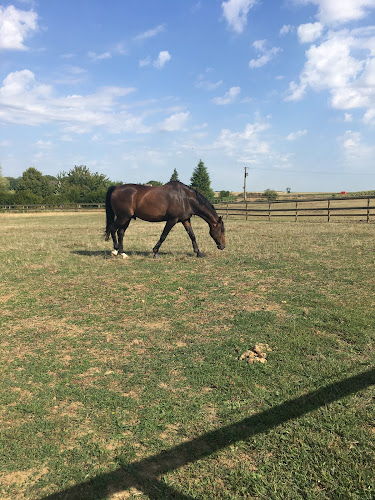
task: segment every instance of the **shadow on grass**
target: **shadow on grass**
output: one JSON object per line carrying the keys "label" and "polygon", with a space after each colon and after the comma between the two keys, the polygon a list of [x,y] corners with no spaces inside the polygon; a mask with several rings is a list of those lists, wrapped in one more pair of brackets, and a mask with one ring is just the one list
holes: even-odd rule
{"label": "shadow on grass", "polygon": [[[103,250],[72,250],[71,253],[75,255],[85,256],[90,257],[96,257],[101,256],[107,259],[117,259],[122,260],[120,255],[115,256],[111,255],[111,251]],[[175,254],[171,252],[164,251],[159,251],[157,255],[161,258],[169,258],[173,257],[175,258],[196,257],[192,252],[188,253]],[[137,256],[154,258],[154,255],[152,251],[126,251],[126,254],[130,257]]]}
{"label": "shadow on grass", "polygon": [[86,482],[77,485],[64,491],[45,497],[44,500],[76,499],[87,500],[101,499],[109,495],[134,487],[148,495],[150,499],[171,498],[182,500],[192,499],[192,497],[179,492],[162,482],[159,477],[164,474],[206,457],[234,443],[265,432],[290,420],[296,419],[323,406],[355,393],[366,388],[375,383],[375,368],[367,371],[288,401],[238,422],[208,433],[173,448],[137,462],[132,463],[107,474],[102,474]]}

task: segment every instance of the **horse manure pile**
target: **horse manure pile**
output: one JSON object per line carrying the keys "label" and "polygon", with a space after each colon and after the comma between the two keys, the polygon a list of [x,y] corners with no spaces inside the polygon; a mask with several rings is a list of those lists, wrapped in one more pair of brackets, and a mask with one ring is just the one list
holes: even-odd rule
{"label": "horse manure pile", "polygon": [[238,359],[241,360],[246,360],[248,364],[253,364],[258,362],[263,364],[267,362],[267,353],[272,351],[268,344],[256,344],[253,349],[250,349],[244,352]]}

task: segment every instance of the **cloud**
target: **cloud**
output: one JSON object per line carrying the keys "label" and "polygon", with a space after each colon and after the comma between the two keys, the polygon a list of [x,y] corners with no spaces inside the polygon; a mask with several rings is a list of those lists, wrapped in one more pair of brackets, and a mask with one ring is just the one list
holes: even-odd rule
{"label": "cloud", "polygon": [[257,51],[261,53],[256,59],[251,59],[249,62],[249,68],[259,68],[265,65],[273,59],[282,49],[279,47],[273,47],[268,50],[265,48],[266,40],[258,40],[253,42],[253,46]]}
{"label": "cloud", "polygon": [[156,36],[165,30],[165,24],[161,24],[156,27],[139,34],[135,37],[134,38],[135,41],[141,41],[152,38]]}
{"label": "cloud", "polygon": [[165,65],[166,63],[170,61],[171,57],[170,53],[167,51],[160,51],[158,57],[154,61],[148,56],[143,59],[139,61],[139,67],[143,67],[152,66],[158,69],[162,69]]}
{"label": "cloud", "polygon": [[256,2],[256,0],[229,0],[222,2],[223,15],[231,29],[238,33],[242,33],[247,22],[247,15],[249,11],[253,6]]}
{"label": "cloud", "polygon": [[38,17],[36,13],[32,11],[24,11],[16,9],[13,5],[11,5],[5,8],[0,6],[0,50],[27,50],[27,47],[23,44],[26,38],[38,29],[37,21]]}
{"label": "cloud", "polygon": [[170,61],[171,57],[170,53],[167,51],[160,51],[158,57],[155,62],[154,60],[153,66],[159,69],[163,68],[164,67],[166,63]]}
{"label": "cloud", "polygon": [[[349,107],[360,105],[361,93],[352,85],[365,66],[365,61],[359,60],[351,55],[351,51],[354,41],[353,37],[340,33],[332,33],[328,39],[318,46],[312,45],[306,52],[306,61],[302,72],[299,79],[299,83],[291,82],[290,87],[290,92],[286,100],[293,101],[300,100],[304,95],[309,87],[316,91],[327,89],[331,90],[333,106],[343,109]],[[357,103],[354,105],[355,94],[357,93]],[[353,100],[350,105],[348,100]]]}
{"label": "cloud", "polygon": [[347,130],[344,135],[339,137],[338,141],[342,148],[342,153],[345,160],[349,163],[351,167],[357,164],[357,166],[362,167],[366,164],[371,165],[373,161],[374,147],[366,144],[362,142],[362,138],[360,133],[351,130]]}
{"label": "cloud", "polygon": [[310,43],[314,41],[319,38],[322,34],[324,27],[319,21],[314,23],[309,23],[300,25],[297,30],[298,38],[301,43]]}
{"label": "cloud", "polygon": [[286,139],[289,141],[294,141],[301,137],[306,135],[307,134],[307,130],[305,129],[303,130],[298,130],[297,132],[293,132],[288,135]]}
{"label": "cloud", "polygon": [[129,131],[136,132],[145,132],[149,129],[143,124],[143,116],[135,116],[123,110],[118,111],[118,100],[134,91],[134,88],[112,87],[105,87],[90,95],[70,95],[62,97],[56,97],[51,86],[38,83],[33,72],[26,69],[21,71],[11,73],[4,79],[3,84],[0,88],[0,122],[35,126],[50,123],[60,124],[67,131],[74,133],[80,133],[89,131],[96,127],[103,127],[112,132]]}
{"label": "cloud", "polygon": [[318,7],[318,19],[324,24],[329,25],[333,24],[334,25],[346,23],[348,22],[362,19],[368,15],[370,9],[375,8],[375,0],[340,0],[339,5],[337,0],[306,0],[306,3],[315,3]]}
{"label": "cloud", "polygon": [[185,126],[186,123],[189,118],[190,114],[189,112],[178,112],[180,113],[175,113],[169,117],[165,119],[163,123],[161,124],[160,125],[160,130],[170,132],[182,130]]}
{"label": "cloud", "polygon": [[294,26],[290,25],[283,25],[279,32],[281,36],[287,35],[288,34],[294,30]]}
{"label": "cloud", "polygon": [[215,98],[213,101],[218,105],[226,105],[231,103],[234,102],[235,98],[239,95],[241,90],[240,87],[231,87],[228,92],[226,92],[224,96]]}
{"label": "cloud", "polygon": [[91,50],[88,54],[89,58],[94,61],[98,61],[112,58],[112,56],[111,52],[108,51],[101,54],[98,54],[92,51]]}

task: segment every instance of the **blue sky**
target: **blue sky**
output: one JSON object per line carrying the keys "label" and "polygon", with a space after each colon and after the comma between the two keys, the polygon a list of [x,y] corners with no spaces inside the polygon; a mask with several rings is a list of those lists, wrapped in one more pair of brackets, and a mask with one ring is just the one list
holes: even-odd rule
{"label": "blue sky", "polygon": [[66,0],[59,2],[48,0],[15,0],[0,3],[0,163],[3,175],[16,177],[32,165],[44,174],[54,175],[83,164],[115,181],[131,182],[168,181],[175,167],[182,182],[189,183],[193,170],[201,158],[208,169],[214,190],[242,191],[244,167],[248,167],[247,189],[262,191],[267,188],[297,191],[351,191],[375,188],[375,0],[107,0]]}

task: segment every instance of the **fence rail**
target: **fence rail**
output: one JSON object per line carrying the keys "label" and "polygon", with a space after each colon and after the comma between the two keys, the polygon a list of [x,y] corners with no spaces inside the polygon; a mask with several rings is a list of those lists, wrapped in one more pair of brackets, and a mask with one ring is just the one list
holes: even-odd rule
{"label": "fence rail", "polygon": [[339,218],[364,221],[368,223],[373,221],[375,216],[375,196],[349,198],[347,197],[333,198],[326,198],[298,200],[281,200],[264,202],[260,201],[228,203],[221,203],[215,205],[217,212],[227,218],[233,217],[249,219],[262,218],[270,220],[274,218],[297,221],[306,218],[313,218],[330,222]]}
{"label": "fence rail", "polygon": [[[262,201],[224,202],[215,203],[215,207],[219,215],[223,215],[227,218],[243,218],[247,220],[263,218],[269,220],[273,218],[298,221],[307,218],[313,218],[330,222],[336,218],[355,219],[369,223],[375,221],[375,195],[366,197],[344,198],[322,198],[318,199]],[[95,210],[104,211],[105,203],[65,203],[56,205],[39,204],[11,205],[0,205],[0,213],[36,213],[56,211],[69,212],[91,211]]]}

